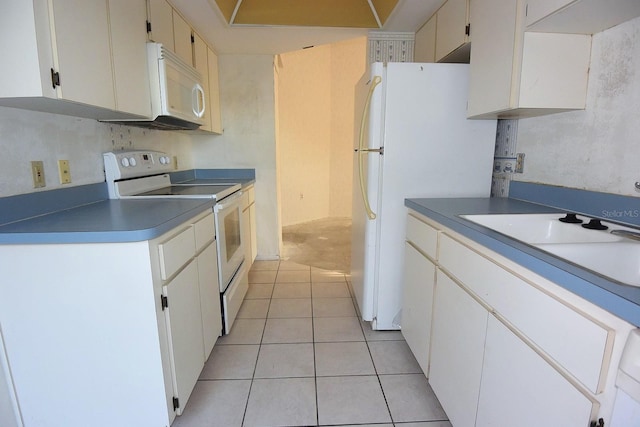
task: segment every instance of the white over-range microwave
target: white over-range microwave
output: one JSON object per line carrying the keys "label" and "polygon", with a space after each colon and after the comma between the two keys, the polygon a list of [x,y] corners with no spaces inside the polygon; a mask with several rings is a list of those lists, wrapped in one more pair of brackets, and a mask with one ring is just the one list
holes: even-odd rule
{"label": "white over-range microwave", "polygon": [[203,118],[206,110],[204,89],[202,83],[203,77],[196,69],[159,43],[147,43],[147,58],[151,99],[151,117],[147,120],[118,120],[113,122],[143,127],[165,130],[196,130],[205,122]]}

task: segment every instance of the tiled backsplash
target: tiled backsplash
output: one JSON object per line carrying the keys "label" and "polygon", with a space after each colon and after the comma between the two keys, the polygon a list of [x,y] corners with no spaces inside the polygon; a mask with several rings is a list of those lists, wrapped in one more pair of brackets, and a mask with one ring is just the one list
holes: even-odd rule
{"label": "tiled backsplash", "polygon": [[511,180],[512,174],[515,173],[517,156],[516,152],[517,138],[518,120],[498,120],[497,126],[495,152],[494,153],[494,163],[491,192],[491,197],[508,197],[509,193],[509,187]]}
{"label": "tiled backsplash", "polygon": [[414,44],[415,34],[402,32],[377,32],[371,31],[368,36],[369,46],[369,63],[378,62],[412,62],[414,55]]}

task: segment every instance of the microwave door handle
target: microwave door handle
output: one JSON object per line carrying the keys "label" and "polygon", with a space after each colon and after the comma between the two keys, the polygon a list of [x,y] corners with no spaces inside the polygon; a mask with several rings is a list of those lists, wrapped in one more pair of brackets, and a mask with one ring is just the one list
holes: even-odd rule
{"label": "microwave door handle", "polygon": [[196,83],[192,91],[192,111],[196,117],[201,118],[204,116],[205,108],[205,100],[204,91],[201,85]]}

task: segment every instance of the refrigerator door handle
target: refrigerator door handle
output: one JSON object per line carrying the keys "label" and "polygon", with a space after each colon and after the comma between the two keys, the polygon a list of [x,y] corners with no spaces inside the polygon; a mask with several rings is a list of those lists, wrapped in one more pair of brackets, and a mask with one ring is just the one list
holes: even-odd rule
{"label": "refrigerator door handle", "polygon": [[368,218],[373,221],[376,217],[376,215],[370,207],[364,179],[363,168],[363,155],[365,155],[369,152],[374,151],[382,154],[382,148],[377,150],[367,149],[364,144],[365,143],[364,138],[371,101],[373,93],[378,84],[380,84],[382,80],[380,76],[375,76],[372,81],[369,89],[361,122],[359,138],[359,147],[357,150],[359,170],[359,176],[360,188]]}
{"label": "refrigerator door handle", "polygon": [[377,149],[365,149],[359,150],[361,149],[354,149],[354,152],[359,153],[357,152],[368,153],[377,153],[381,155],[385,154],[384,153],[384,147],[381,147]]}

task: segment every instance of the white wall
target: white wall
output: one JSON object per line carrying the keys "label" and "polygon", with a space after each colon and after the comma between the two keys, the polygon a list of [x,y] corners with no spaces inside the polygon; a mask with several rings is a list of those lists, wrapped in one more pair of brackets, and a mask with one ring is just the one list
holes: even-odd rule
{"label": "white wall", "polygon": [[514,175],[513,180],[540,183],[640,197],[640,192],[634,189],[634,183],[640,179],[640,17],[593,36],[592,54],[586,110],[520,120],[518,126],[517,151],[526,153],[524,175]]}
{"label": "white wall", "polygon": [[279,119],[279,129],[278,140],[281,200],[282,225],[286,226],[329,216],[330,186],[330,172],[329,168],[331,155],[331,90],[330,73],[331,51],[330,44],[284,54],[277,56],[279,99],[278,109]]}
{"label": "white wall", "polygon": [[[0,197],[53,189],[63,187],[58,180],[57,160],[69,159],[72,182],[65,187],[105,182],[101,153],[125,148],[156,149],[178,157],[179,169],[206,168],[256,168],[256,196],[258,243],[258,257],[265,259],[277,257],[279,253],[280,232],[276,198],[276,170],[273,57],[269,55],[245,56],[222,54],[219,58],[221,95],[223,114],[224,135],[220,136],[187,134],[183,132],[159,131],[99,122],[93,120],[0,107],[0,192]],[[30,160],[43,160],[47,186],[42,189],[33,189]]]}
{"label": "white wall", "polygon": [[192,136],[192,161],[195,168],[254,168],[256,172],[256,182],[255,186],[257,219],[258,259],[273,259],[279,257],[280,235],[277,200],[276,171],[275,114],[273,55],[219,55],[219,77],[223,127],[224,133],[219,136]]}
{"label": "white wall", "polygon": [[277,73],[279,92],[278,105],[279,123],[278,142],[281,195],[282,225],[289,225],[327,217],[350,217],[354,126],[354,85],[366,70],[366,37],[279,55],[277,61]]}
{"label": "white wall", "polygon": [[[127,148],[156,149],[177,156],[180,169],[191,169],[191,137],[185,133],[160,131],[103,123],[93,120],[1,107],[0,108],[0,197],[73,186],[104,182],[105,178],[103,167],[102,153]],[[31,160],[42,160],[44,164],[46,183],[46,188],[33,189],[31,166]],[[59,183],[57,161],[63,159],[69,160],[72,183],[64,186]]]}
{"label": "white wall", "polygon": [[355,86],[358,81],[367,70],[367,41],[365,37],[343,42],[332,45],[331,68],[332,91],[331,122],[330,197],[329,217],[351,217],[352,211],[352,200],[353,148],[356,123],[359,123],[360,117],[356,117],[354,104]]}

